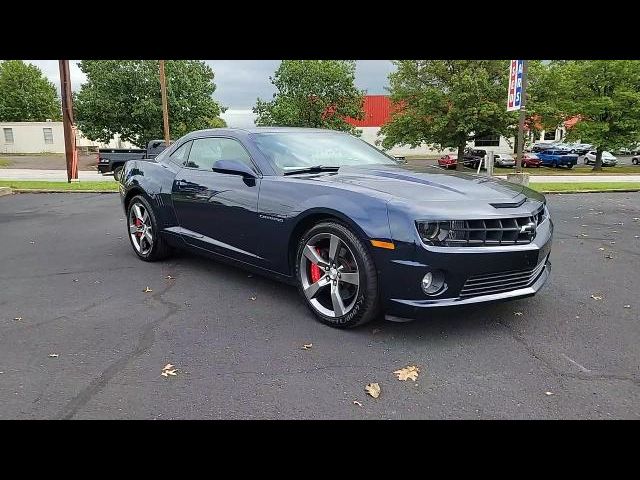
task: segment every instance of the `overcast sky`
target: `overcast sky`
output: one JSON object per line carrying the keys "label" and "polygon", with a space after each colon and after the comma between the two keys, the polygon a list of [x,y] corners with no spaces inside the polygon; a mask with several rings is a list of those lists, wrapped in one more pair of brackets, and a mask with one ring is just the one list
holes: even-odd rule
{"label": "overcast sky", "polygon": [[[246,109],[254,106],[257,97],[264,99],[270,99],[273,93],[273,89],[268,77],[273,74],[279,64],[280,60],[205,60],[213,68],[215,75],[216,91],[214,96],[222,105],[232,109]],[[358,60],[356,70],[356,84],[358,88],[366,90],[368,94],[386,94],[384,88],[387,84],[387,76],[394,68],[391,62],[386,60]],[[39,67],[43,72],[56,86],[59,91],[59,73],[57,60],[35,60],[29,62]],[[77,65],[77,60],[72,60],[70,66],[72,87],[75,91],[86,78]]]}

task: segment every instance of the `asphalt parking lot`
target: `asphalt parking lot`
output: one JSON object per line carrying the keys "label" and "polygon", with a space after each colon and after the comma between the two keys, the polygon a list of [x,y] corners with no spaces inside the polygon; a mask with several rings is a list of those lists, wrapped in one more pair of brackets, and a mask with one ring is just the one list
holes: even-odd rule
{"label": "asphalt parking lot", "polygon": [[[360,419],[621,418],[640,419],[640,193],[549,195],[550,208],[556,227],[551,281],[536,297],[505,303],[435,312],[430,320],[400,324],[378,321],[352,331],[333,330],[314,321],[295,289],[230,266],[184,253],[160,264],[138,261],[129,244],[117,194],[28,194],[0,197],[0,419],[134,419],[259,419],[263,418]],[[407,365],[418,365],[421,370],[416,383],[398,381],[391,372]],[[383,390],[378,400],[365,395],[364,386],[377,381]],[[174,364],[175,375],[161,376],[164,365]]]}

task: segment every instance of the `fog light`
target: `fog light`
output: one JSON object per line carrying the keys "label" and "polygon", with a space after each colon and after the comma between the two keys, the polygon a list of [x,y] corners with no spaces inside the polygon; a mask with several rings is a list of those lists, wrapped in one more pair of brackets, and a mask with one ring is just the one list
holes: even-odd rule
{"label": "fog light", "polygon": [[422,282],[422,287],[423,291],[427,292],[431,286],[433,281],[433,275],[430,271],[423,277]]}
{"label": "fog light", "polygon": [[430,271],[425,274],[421,281],[421,287],[424,293],[428,295],[434,295],[439,293],[443,290],[444,284],[444,273],[439,270],[433,270],[435,271]]}

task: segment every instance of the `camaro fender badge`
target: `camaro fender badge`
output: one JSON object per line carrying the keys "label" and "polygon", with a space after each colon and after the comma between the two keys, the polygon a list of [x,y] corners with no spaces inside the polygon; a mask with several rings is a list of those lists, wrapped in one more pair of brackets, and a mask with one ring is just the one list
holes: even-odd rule
{"label": "camaro fender badge", "polygon": [[525,225],[521,225],[519,233],[523,234],[527,233],[532,236],[535,234],[536,228],[536,224],[532,222],[530,222]]}
{"label": "camaro fender badge", "polygon": [[278,222],[282,223],[284,220],[283,218],[272,216],[271,215],[259,214],[259,218]]}

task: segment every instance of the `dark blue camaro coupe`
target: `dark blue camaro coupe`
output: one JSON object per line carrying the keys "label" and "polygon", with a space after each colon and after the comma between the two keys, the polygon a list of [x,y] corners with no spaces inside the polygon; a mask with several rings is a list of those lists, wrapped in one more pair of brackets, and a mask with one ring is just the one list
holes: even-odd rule
{"label": "dark blue camaro coupe", "polygon": [[120,192],[127,218],[131,243],[137,256],[148,262],[166,257],[173,248],[186,248],[257,271],[297,285],[305,302],[320,321],[335,327],[353,327],[369,321],[382,311],[391,320],[415,319],[431,308],[533,296],[542,287],[550,273],[549,257],[553,227],[543,196],[527,188],[482,176],[447,172],[441,168],[406,166],[352,135],[326,130],[290,128],[251,128],[195,131],[179,139],[153,161],[127,161],[120,179]]}

